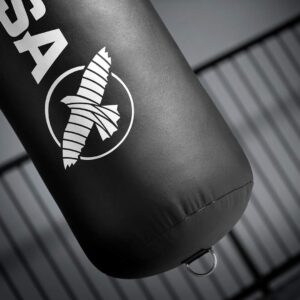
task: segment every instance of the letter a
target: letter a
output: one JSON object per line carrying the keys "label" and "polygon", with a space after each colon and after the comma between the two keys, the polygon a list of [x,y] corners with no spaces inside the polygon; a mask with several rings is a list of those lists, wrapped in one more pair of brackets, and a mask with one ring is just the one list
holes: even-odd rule
{"label": "letter a", "polygon": [[[32,74],[37,83],[39,84],[49,69],[59,56],[68,44],[60,29],[54,30],[32,36],[28,31],[22,39],[14,43],[20,54],[24,52],[29,51],[31,55],[36,63],[36,65],[32,72]],[[50,44],[52,45],[50,47],[44,55],[41,52],[39,47]]]}

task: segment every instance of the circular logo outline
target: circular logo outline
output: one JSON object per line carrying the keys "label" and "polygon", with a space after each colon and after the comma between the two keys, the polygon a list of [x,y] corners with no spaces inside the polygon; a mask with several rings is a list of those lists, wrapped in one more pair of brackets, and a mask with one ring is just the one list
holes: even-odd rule
{"label": "circular logo outline", "polygon": [[[54,81],[49,90],[46,97],[45,108],[45,116],[48,129],[53,139],[61,149],[61,144],[57,138],[55,134],[51,125],[49,113],[49,108],[52,95],[56,88],[60,83],[64,79],[73,73],[81,71],[85,69],[85,66],[79,66],[68,70],[62,74]],[[129,89],[120,77],[118,77],[115,73],[111,72],[111,76],[117,80],[121,84],[125,90],[129,98],[132,112],[129,126],[125,134],[121,140],[114,147],[107,151],[99,155],[84,157],[86,156],[79,156],[79,159],[84,160],[94,160],[102,158],[108,155],[120,147],[130,133],[133,123],[134,119],[135,111],[133,99]]]}

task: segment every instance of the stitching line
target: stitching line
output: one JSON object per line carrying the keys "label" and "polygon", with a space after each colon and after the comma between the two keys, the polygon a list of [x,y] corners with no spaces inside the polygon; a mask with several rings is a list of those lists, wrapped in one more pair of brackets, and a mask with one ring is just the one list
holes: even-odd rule
{"label": "stitching line", "polygon": [[253,180],[251,180],[246,183],[238,187],[233,189],[226,193],[218,197],[214,200],[203,207],[200,208],[191,213],[184,216],[184,218],[177,222],[167,229],[157,236],[153,238],[150,242],[144,245],[146,247],[148,247],[151,243],[160,238],[166,234],[177,226],[184,222],[189,218],[198,213],[204,210],[218,201],[232,193],[241,189],[253,183]]}
{"label": "stitching line", "polygon": [[[200,212],[204,210],[216,202],[223,199],[224,198],[230,194],[236,191],[240,190],[249,185],[253,183],[253,180],[251,180],[238,187],[233,189],[226,193],[218,197],[214,200],[203,207],[198,209],[191,213],[187,215],[181,220],[174,224],[170,227],[152,239],[147,243],[141,246],[146,248],[144,248],[144,249],[148,248],[151,244],[159,239],[179,225],[195,214]],[[140,262],[150,262],[156,259],[157,255],[154,256],[149,259],[141,258],[138,259],[136,258],[133,259],[128,257],[122,257],[120,261],[120,263],[125,263],[125,264],[129,263]]]}

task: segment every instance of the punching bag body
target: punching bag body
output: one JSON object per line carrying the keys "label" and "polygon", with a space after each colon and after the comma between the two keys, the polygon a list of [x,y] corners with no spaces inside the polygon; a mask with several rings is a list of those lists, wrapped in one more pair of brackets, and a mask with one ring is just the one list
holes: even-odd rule
{"label": "punching bag body", "polygon": [[125,278],[136,278],[156,274],[177,266],[199,250],[209,248],[227,233],[238,220],[246,207],[252,186],[252,174],[249,164],[240,147],[214,105],[198,81],[152,7],[146,0],[96,0],[52,0],[45,3],[41,0],[21,1],[0,1],[1,96],[1,108],[21,140],[83,249],[92,262],[102,271],[113,276]]}

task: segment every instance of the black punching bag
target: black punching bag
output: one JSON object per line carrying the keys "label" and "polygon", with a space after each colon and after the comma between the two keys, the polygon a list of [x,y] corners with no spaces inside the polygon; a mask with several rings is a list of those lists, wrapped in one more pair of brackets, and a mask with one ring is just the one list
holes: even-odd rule
{"label": "black punching bag", "polygon": [[252,186],[252,173],[248,162],[243,152],[211,100],[201,86],[151,5],[147,0],[48,0],[0,0],[0,62],[1,108],[21,140],[87,256],[102,271],[113,276],[125,278],[134,278],[152,275],[174,268],[201,250],[210,248],[231,229],[241,216],[247,204]]}

